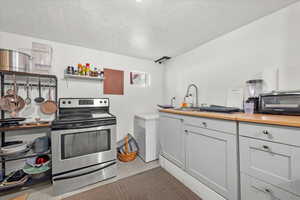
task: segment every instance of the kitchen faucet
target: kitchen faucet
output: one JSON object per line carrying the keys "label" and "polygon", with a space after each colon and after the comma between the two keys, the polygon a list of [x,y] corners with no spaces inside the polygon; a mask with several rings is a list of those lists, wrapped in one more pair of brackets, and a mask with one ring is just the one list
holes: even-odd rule
{"label": "kitchen faucet", "polygon": [[171,106],[174,107],[174,102],[176,99],[177,98],[173,97],[171,99]]}
{"label": "kitchen faucet", "polygon": [[198,87],[194,84],[190,84],[187,89],[186,93],[185,98],[188,97],[189,97],[190,92],[188,91],[192,88],[190,87],[194,87],[195,88],[196,96],[196,106],[193,105],[193,107],[199,107],[198,96]]}

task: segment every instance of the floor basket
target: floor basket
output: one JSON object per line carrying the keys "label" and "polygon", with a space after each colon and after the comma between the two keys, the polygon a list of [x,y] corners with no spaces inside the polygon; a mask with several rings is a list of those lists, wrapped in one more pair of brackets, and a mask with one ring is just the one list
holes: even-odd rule
{"label": "floor basket", "polygon": [[137,151],[133,152],[129,152],[128,136],[126,136],[125,139],[125,148],[124,153],[118,152],[117,156],[120,161],[124,162],[128,162],[132,161],[136,159],[138,153]]}

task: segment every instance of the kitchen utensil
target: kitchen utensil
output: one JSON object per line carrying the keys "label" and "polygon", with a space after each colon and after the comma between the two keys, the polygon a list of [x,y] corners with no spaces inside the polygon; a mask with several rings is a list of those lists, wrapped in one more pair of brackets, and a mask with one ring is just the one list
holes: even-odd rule
{"label": "kitchen utensil", "polygon": [[22,152],[26,151],[28,148],[27,144],[23,142],[24,143],[18,144],[10,145],[3,147],[0,148],[0,154],[3,155],[9,155]]}
{"label": "kitchen utensil", "polygon": [[31,103],[31,99],[29,93],[29,81],[27,78],[27,83],[25,88],[27,93],[27,96],[25,100],[26,105],[32,104]]}
{"label": "kitchen utensil", "polygon": [[26,159],[26,163],[23,169],[23,171],[27,174],[28,174],[34,179],[39,179],[49,175],[50,169],[50,159],[48,155],[42,155],[35,157]]}
{"label": "kitchen utensil", "polygon": [[8,97],[9,94],[7,92],[7,95],[6,95],[2,97],[1,96],[0,102],[1,110],[8,111],[10,108],[10,104],[9,103],[11,99],[9,98]]}
{"label": "kitchen utensil", "polygon": [[25,123],[25,125],[32,126],[36,125],[37,126],[43,124],[49,124],[52,122],[48,121],[41,121],[39,118],[39,120],[35,122],[31,122]]}
{"label": "kitchen utensil", "polygon": [[4,143],[3,147],[11,145],[20,144],[24,143],[20,140],[16,140],[14,141],[8,141]]}
{"label": "kitchen utensil", "polygon": [[21,97],[17,95],[18,90],[16,81],[16,77],[14,75],[13,77],[14,81],[13,88],[13,94],[8,94],[1,98],[0,105],[2,110],[4,110],[10,112],[12,117],[16,117],[17,113],[18,112],[22,109],[23,109],[25,105],[25,101]]}
{"label": "kitchen utensil", "polygon": [[49,142],[49,137],[45,136],[44,137],[40,137],[35,139],[32,145],[32,148],[35,153],[41,153],[45,152],[49,150],[49,146],[50,140]]}
{"label": "kitchen utensil", "polygon": [[23,72],[27,72],[29,69],[31,58],[31,56],[22,52],[13,50],[5,49],[0,49],[0,70],[18,71]]}
{"label": "kitchen utensil", "polygon": [[159,104],[157,105],[159,108],[166,109],[174,108],[174,106],[170,105],[162,105]]}
{"label": "kitchen utensil", "polygon": [[7,92],[8,95],[13,95],[14,93],[14,89],[13,88],[14,86],[12,84],[12,88],[8,89]]}
{"label": "kitchen utensil", "polygon": [[13,78],[14,82],[14,93],[13,98],[10,104],[11,115],[12,117],[16,117],[17,116],[17,112],[21,111],[20,110],[24,108],[25,104],[25,103],[24,99],[19,96],[18,95],[18,87],[16,82],[16,78],[14,74]]}
{"label": "kitchen utensil", "polygon": [[3,182],[0,183],[0,191],[5,190],[12,188],[19,187],[23,185],[28,181],[29,177],[29,175],[25,174],[23,170],[17,170],[12,172],[5,178]]}
{"label": "kitchen utensil", "polygon": [[1,119],[0,122],[1,126],[5,126],[14,125],[21,121],[23,121],[27,118],[7,118],[5,119]]}
{"label": "kitchen utensil", "polygon": [[39,92],[39,96],[34,99],[34,100],[36,103],[40,103],[44,102],[45,99],[41,96],[41,81],[39,77],[38,88]]}
{"label": "kitchen utensil", "polygon": [[39,156],[28,158],[26,160],[26,164],[32,167],[36,167],[49,166],[50,162],[50,157],[47,155],[39,155]]}
{"label": "kitchen utensil", "polygon": [[49,99],[42,104],[41,107],[41,111],[45,114],[52,114],[56,112],[57,110],[57,106],[56,102],[52,100],[51,89],[50,85],[49,87]]}
{"label": "kitchen utensil", "polygon": [[[3,110],[7,111],[9,108],[9,102],[7,98],[5,97],[7,96],[2,96],[0,100],[0,104],[1,110]],[[6,94],[9,95],[13,95],[14,93],[13,88],[13,84],[12,87],[6,91]]]}

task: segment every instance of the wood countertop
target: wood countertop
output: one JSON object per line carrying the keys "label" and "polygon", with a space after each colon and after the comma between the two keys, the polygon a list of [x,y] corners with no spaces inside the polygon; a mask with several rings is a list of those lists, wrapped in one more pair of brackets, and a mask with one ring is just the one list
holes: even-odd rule
{"label": "wood countertop", "polygon": [[2,127],[0,127],[0,132],[3,131],[9,131],[22,130],[34,128],[46,128],[51,126],[51,123],[30,123],[28,124],[22,124],[14,126]]}
{"label": "wood countertop", "polygon": [[236,120],[236,116],[234,112],[234,114],[220,113],[212,112],[208,112],[190,111],[186,111],[171,109],[162,109],[158,111],[162,112],[176,114],[183,115],[199,117],[213,118],[218,119],[231,120],[235,121]]}
{"label": "wood countertop", "polygon": [[183,115],[198,117],[202,117],[218,119],[229,120],[243,122],[259,123],[264,124],[276,125],[285,126],[296,127],[300,127],[300,116],[275,115],[267,114],[257,114],[235,113],[230,114],[224,113],[206,112],[192,111],[184,111],[172,109],[160,109],[159,112],[169,113]]}

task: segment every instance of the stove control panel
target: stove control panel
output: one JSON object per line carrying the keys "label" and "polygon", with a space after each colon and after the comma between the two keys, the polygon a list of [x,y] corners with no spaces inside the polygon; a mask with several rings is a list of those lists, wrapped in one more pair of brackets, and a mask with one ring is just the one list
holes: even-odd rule
{"label": "stove control panel", "polygon": [[59,107],[62,108],[74,108],[91,107],[109,107],[109,99],[107,98],[60,98],[59,101]]}

